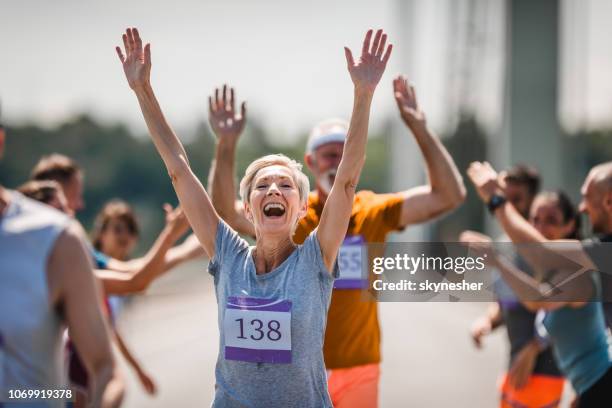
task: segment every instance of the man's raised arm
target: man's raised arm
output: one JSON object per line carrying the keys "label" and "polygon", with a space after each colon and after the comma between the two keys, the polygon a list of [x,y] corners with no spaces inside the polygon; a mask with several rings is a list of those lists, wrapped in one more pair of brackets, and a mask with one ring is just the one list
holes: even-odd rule
{"label": "man's raised arm", "polygon": [[462,178],[452,158],[442,143],[431,131],[427,125],[425,116],[418,105],[415,88],[402,76],[398,76],[393,82],[394,96],[402,119],[413,135],[423,155],[427,168],[429,183],[418,187],[412,188],[402,193],[405,197],[400,219],[401,226],[424,222],[458,207],[465,200],[466,190]]}
{"label": "man's raised arm", "polygon": [[238,140],[244,128],[246,120],[246,102],[242,102],[240,115],[236,110],[235,96],[234,89],[224,85],[222,90],[215,89],[214,96],[209,96],[209,123],[217,139],[214,159],[211,165],[209,177],[209,190],[212,202],[220,217],[224,219],[236,232],[254,237],[255,233],[253,225],[244,214],[242,203],[235,198],[236,191],[235,184],[235,156]]}

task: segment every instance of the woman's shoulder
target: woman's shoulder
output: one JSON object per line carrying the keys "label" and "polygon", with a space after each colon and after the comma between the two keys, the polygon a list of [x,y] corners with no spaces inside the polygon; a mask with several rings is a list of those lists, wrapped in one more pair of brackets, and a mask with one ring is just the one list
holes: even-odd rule
{"label": "woman's shoulder", "polygon": [[248,251],[250,244],[243,238],[232,228],[224,220],[220,219],[217,227],[216,246],[215,250],[222,254]]}
{"label": "woman's shoulder", "polygon": [[228,265],[235,265],[236,262],[241,262],[249,256],[250,252],[250,244],[244,239],[224,221],[220,218],[217,228],[215,243],[215,254],[209,263],[208,270],[211,275],[215,276],[219,270]]}
{"label": "woman's shoulder", "polygon": [[322,276],[335,278],[339,275],[338,262],[337,257],[334,265],[334,269],[331,273],[327,268],[324,262],[322,250],[317,234],[318,228],[316,228],[308,235],[303,244],[299,246],[298,250],[300,251],[300,262],[307,264],[309,268],[317,270]]}

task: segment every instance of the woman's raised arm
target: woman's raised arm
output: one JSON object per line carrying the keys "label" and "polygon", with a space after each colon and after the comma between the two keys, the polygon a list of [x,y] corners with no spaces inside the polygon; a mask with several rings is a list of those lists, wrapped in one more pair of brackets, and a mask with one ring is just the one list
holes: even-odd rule
{"label": "woman's raised arm", "polygon": [[136,95],[151,137],[165,164],[182,207],[198,239],[209,257],[214,257],[216,232],[219,219],[202,184],[197,178],[190,168],[186,153],[180,141],[167,122],[155,96],[150,82],[151,60],[150,43],[143,46],[142,41],[136,28],[128,28],[123,36],[125,55],[119,46],[115,48],[122,64],[129,85]]}
{"label": "woman's raised arm", "polygon": [[354,104],[349,129],[344,147],[343,154],[332,189],[323,210],[317,236],[320,243],[325,264],[331,270],[348,227],[356,186],[365,161],[365,155],[371,102],[375,90],[383,74],[392,51],[392,45],[386,46],[387,36],[381,29],[377,31],[372,42],[372,30],[368,30],[364,40],[360,58],[355,62],[351,50],[345,47],[345,54],[349,71],[354,87]]}

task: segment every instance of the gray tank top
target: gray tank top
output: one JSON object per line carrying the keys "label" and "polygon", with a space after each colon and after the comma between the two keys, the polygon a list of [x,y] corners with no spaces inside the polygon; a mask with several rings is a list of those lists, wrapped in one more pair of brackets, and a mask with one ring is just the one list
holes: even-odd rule
{"label": "gray tank top", "polygon": [[[8,401],[8,390],[41,389],[55,389],[64,388],[62,325],[60,317],[50,304],[47,281],[47,261],[56,239],[71,221],[68,217],[52,208],[29,199],[14,191],[10,191],[10,204],[0,219],[0,404],[17,400]],[[54,406],[52,400],[45,400],[45,406]],[[61,406],[61,401],[56,400],[57,406]]]}
{"label": "gray tank top", "polygon": [[326,322],[334,278],[338,276],[337,261],[332,275],[327,270],[323,260],[316,232],[312,232],[304,242],[277,268],[265,274],[257,275],[252,255],[253,248],[224,222],[219,221],[216,239],[216,253],[209,265],[209,272],[213,275],[218,305],[218,322],[220,334],[219,351],[216,368],[216,386],[213,407],[218,408],[274,407],[311,408],[331,407],[322,350]]}

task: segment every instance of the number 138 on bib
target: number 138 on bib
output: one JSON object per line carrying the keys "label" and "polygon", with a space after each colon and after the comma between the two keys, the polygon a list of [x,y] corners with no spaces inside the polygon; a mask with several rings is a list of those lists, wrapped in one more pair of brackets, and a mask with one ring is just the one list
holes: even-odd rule
{"label": "number 138 on bib", "polygon": [[224,321],[225,359],[230,360],[264,363],[291,363],[291,300],[263,299],[244,297],[229,297],[225,313]]}

